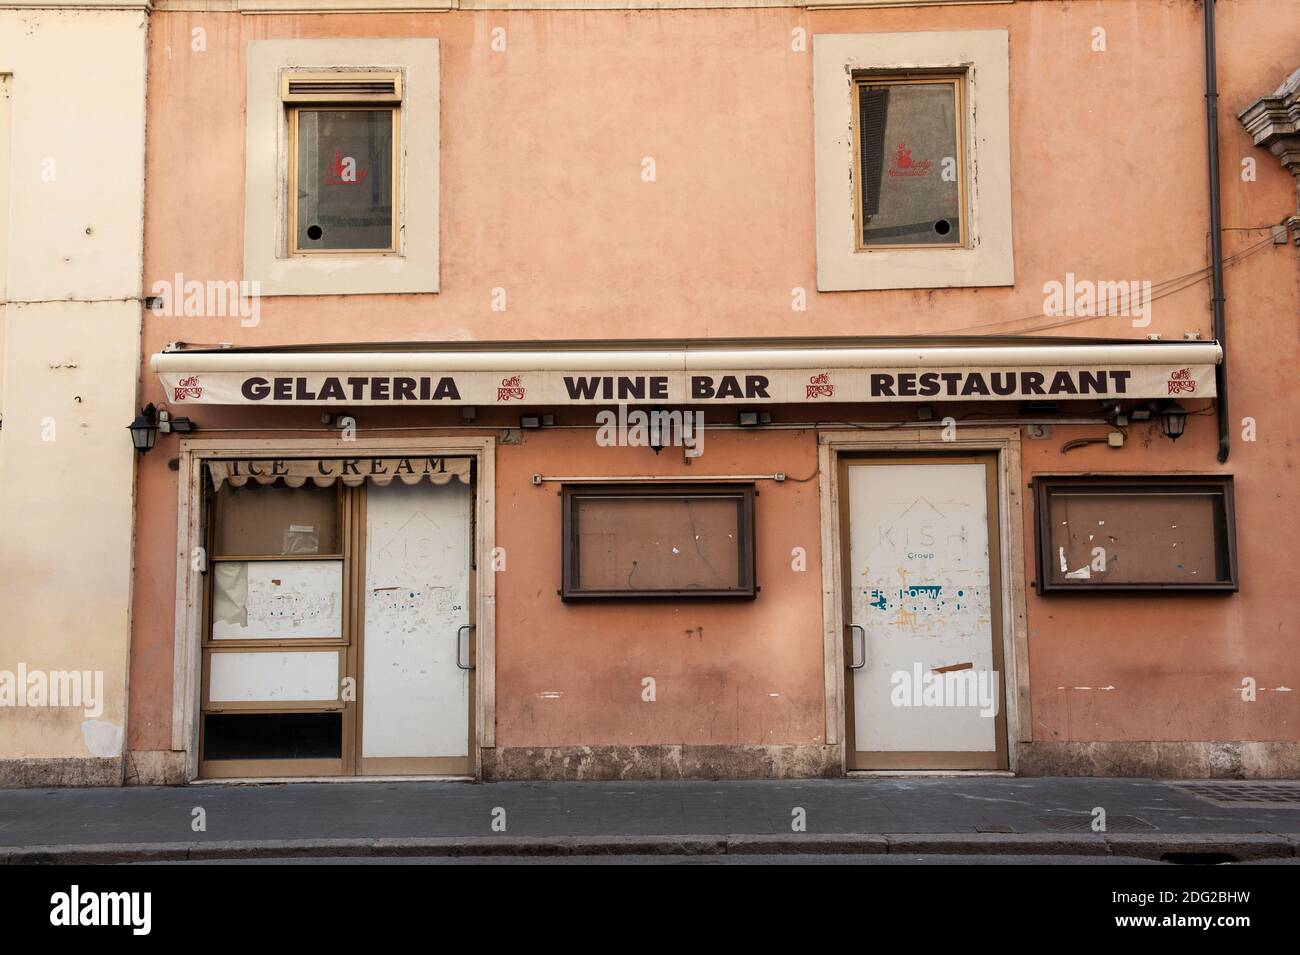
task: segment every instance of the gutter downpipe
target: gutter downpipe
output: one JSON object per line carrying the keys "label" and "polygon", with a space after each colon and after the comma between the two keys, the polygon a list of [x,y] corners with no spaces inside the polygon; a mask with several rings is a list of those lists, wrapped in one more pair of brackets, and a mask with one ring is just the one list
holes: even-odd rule
{"label": "gutter downpipe", "polygon": [[1221,464],[1229,458],[1230,446],[1228,408],[1228,383],[1220,189],[1220,166],[1218,136],[1218,106],[1215,23],[1215,0],[1203,0],[1204,26],[1207,137],[1212,273],[1212,334],[1222,350],[1222,357],[1215,367],[1216,395],[1216,414],[1219,438],[1217,458]]}

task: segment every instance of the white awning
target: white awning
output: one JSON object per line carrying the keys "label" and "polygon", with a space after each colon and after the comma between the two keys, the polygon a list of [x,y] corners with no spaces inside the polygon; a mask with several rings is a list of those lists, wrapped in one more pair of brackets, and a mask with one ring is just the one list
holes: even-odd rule
{"label": "white awning", "polygon": [[1145,343],[1122,344],[1041,344],[933,346],[697,348],[391,351],[177,351],[154,354],[152,364],[173,403],[240,405],[496,405],[789,403],[974,400],[1206,398],[1215,396],[1214,369],[1223,353],[1215,342]]}

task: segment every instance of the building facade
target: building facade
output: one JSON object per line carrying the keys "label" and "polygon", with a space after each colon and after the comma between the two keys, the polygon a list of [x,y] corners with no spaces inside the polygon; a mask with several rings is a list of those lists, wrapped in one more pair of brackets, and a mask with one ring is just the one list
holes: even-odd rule
{"label": "building facade", "polygon": [[1300,12],[1250,0],[1194,1],[746,4],[715,0],[668,10],[623,3],[155,2],[148,21],[143,296],[137,407],[148,452],[138,455],[123,782],[175,784],[202,778],[448,775],[488,779],[826,776],[875,771],[1262,777],[1300,775],[1294,584],[1297,319],[1300,315],[1298,98]]}
{"label": "building facade", "polygon": [[0,449],[0,785],[120,784],[126,740],[131,581],[134,456],[123,429],[134,413],[139,369],[143,219],[147,3],[44,3],[0,2]]}

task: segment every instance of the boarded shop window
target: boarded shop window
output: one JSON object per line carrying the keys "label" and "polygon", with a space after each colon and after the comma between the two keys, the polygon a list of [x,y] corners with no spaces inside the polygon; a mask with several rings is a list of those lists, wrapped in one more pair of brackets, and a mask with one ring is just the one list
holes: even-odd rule
{"label": "boarded shop window", "polygon": [[340,693],[351,641],[348,582],[351,574],[349,533],[344,515],[354,510],[353,489],[341,481],[322,487],[309,480],[296,487],[279,478],[258,484],[244,467],[240,475],[209,470],[217,487],[208,501],[210,554],[206,573],[207,638],[203,645],[201,771],[204,776],[287,774],[303,771],[302,760],[313,760],[311,772],[338,774],[343,736]]}
{"label": "boarded shop window", "polygon": [[961,122],[962,77],[950,75],[897,78],[855,77],[855,116],[858,249],[901,247],[960,247],[965,245],[963,130]]}
{"label": "boarded shop window", "polygon": [[316,561],[287,561],[215,559],[212,564],[211,632],[213,640],[340,640],[343,636],[344,587],[344,562],[340,560]]}
{"label": "boarded shop window", "polygon": [[297,254],[320,252],[392,252],[397,250],[398,222],[398,140],[402,77],[396,73],[289,73],[283,80],[290,143],[290,253]]}
{"label": "boarded shop window", "polygon": [[1237,590],[1232,480],[1227,476],[1138,478],[1082,476],[1035,478],[1038,532],[1038,589],[1040,593],[1088,590]]}
{"label": "boarded shop window", "polygon": [[648,596],[753,597],[756,591],[754,575],[754,490],[752,486],[667,486],[622,485],[599,487],[565,486],[563,493],[563,598]]}
{"label": "boarded shop window", "polygon": [[342,554],[339,532],[339,485],[319,487],[309,483],[295,489],[278,482],[266,485],[250,483],[240,487],[225,482],[216,493],[214,503],[215,517],[213,557],[317,556]]}
{"label": "boarded shop window", "polygon": [[205,714],[203,731],[203,760],[235,760],[340,759],[342,754],[342,714],[338,712],[320,713],[283,713],[250,714]]}

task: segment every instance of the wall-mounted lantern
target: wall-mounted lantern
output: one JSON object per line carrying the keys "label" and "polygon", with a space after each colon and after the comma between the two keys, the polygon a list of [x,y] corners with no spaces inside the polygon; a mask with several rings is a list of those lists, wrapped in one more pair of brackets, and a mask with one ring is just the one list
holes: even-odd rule
{"label": "wall-mounted lantern", "polygon": [[1172,441],[1176,441],[1184,433],[1188,412],[1177,402],[1173,402],[1162,410],[1162,433]]}
{"label": "wall-mounted lantern", "polygon": [[146,405],[128,427],[131,434],[131,439],[135,450],[141,454],[146,453],[154,447],[158,430],[157,408],[151,403]]}

